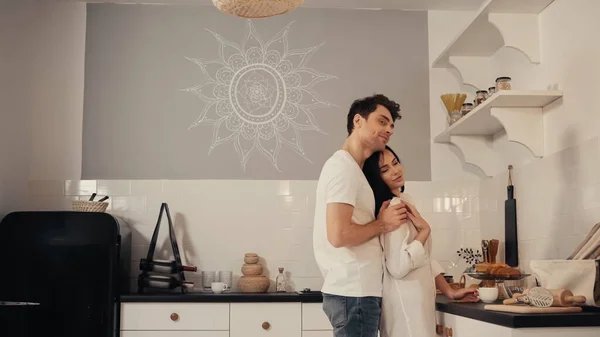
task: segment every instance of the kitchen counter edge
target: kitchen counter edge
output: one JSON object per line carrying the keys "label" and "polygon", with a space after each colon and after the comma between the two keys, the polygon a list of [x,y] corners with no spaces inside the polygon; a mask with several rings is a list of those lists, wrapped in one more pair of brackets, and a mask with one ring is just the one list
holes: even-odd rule
{"label": "kitchen counter edge", "polygon": [[143,302],[174,303],[172,302],[185,303],[246,303],[269,302],[273,303],[282,302],[322,303],[322,294],[319,292],[314,292],[303,294],[294,292],[278,293],[273,292],[267,293],[244,293],[238,292],[215,294],[206,292],[190,292],[186,293],[156,293],[140,294],[134,293],[121,295],[120,298],[121,303]]}

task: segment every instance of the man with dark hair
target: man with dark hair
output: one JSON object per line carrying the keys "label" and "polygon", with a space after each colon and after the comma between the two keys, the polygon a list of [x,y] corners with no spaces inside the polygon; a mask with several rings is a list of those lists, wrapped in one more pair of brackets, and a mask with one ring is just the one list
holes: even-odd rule
{"label": "man with dark hair", "polygon": [[389,99],[386,96],[379,94],[362,99],[355,100],[351,106],[347,118],[347,127],[348,135],[350,135],[354,127],[354,118],[357,114],[366,119],[369,115],[377,109],[377,105],[380,105],[388,110],[391,116],[392,130],[394,126],[393,121],[401,118],[399,104]]}
{"label": "man with dark hair", "polygon": [[323,308],[333,326],[335,337],[377,337],[381,307],[383,267],[383,251],[378,236],[396,229],[407,221],[406,207],[402,203],[389,207],[389,201],[383,204],[377,218],[375,218],[375,202],[373,192],[362,171],[362,167],[366,159],[376,152],[384,149],[394,131],[394,121],[401,118],[399,105],[383,95],[375,95],[354,101],[348,114],[347,125],[348,136],[341,149],[337,151],[327,160],[322,169],[317,187],[313,239],[315,258],[324,278],[323,293]]}

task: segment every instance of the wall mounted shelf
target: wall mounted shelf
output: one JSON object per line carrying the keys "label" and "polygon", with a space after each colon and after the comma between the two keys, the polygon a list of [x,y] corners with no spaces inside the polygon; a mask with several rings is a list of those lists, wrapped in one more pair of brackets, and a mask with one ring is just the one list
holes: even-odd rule
{"label": "wall mounted shelf", "polygon": [[494,135],[505,130],[509,141],[519,143],[526,147],[537,157],[543,157],[544,150],[543,108],[562,97],[562,91],[528,91],[504,90],[496,93],[434,138],[435,143],[450,143],[460,148],[463,153],[466,162],[473,164],[481,168],[487,176],[491,176],[505,169],[504,165],[501,160],[494,152],[491,143]]}
{"label": "wall mounted shelf", "polygon": [[486,0],[474,16],[472,21],[467,23],[464,28],[437,57],[432,63],[432,67],[448,67],[453,66],[452,57],[490,57],[503,47],[508,47],[518,49],[526,55],[532,63],[540,63],[539,31],[538,14],[555,0]]}

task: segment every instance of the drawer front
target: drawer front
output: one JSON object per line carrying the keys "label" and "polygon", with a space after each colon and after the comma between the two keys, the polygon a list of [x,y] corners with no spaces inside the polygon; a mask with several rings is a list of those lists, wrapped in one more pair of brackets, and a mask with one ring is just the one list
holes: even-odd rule
{"label": "drawer front", "polygon": [[231,303],[231,312],[230,337],[301,337],[301,303]]}
{"label": "drawer front", "polygon": [[121,307],[121,330],[168,330],[172,331],[177,330],[229,330],[229,303],[123,303]]}
{"label": "drawer front", "polygon": [[229,337],[229,331],[121,331],[120,337]]}
{"label": "drawer front", "polygon": [[332,329],[328,331],[303,331],[302,333],[302,337],[334,337]]}
{"label": "drawer front", "polygon": [[322,303],[302,303],[302,330],[332,330],[333,328],[329,320],[324,312],[322,308]]}

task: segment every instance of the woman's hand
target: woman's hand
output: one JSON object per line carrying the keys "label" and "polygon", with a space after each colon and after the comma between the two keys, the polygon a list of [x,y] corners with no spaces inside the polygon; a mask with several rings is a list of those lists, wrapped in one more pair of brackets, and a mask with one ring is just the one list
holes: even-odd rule
{"label": "woman's hand", "polygon": [[462,288],[460,289],[454,289],[450,292],[449,297],[453,300],[461,300],[461,298],[463,302],[477,302],[480,300],[477,296],[477,290],[473,288]]}
{"label": "woman's hand", "polygon": [[408,217],[413,223],[418,232],[425,231],[429,231],[431,230],[430,226],[427,222],[420,214],[414,205],[411,204],[405,201],[404,202],[405,206],[406,204]]}

